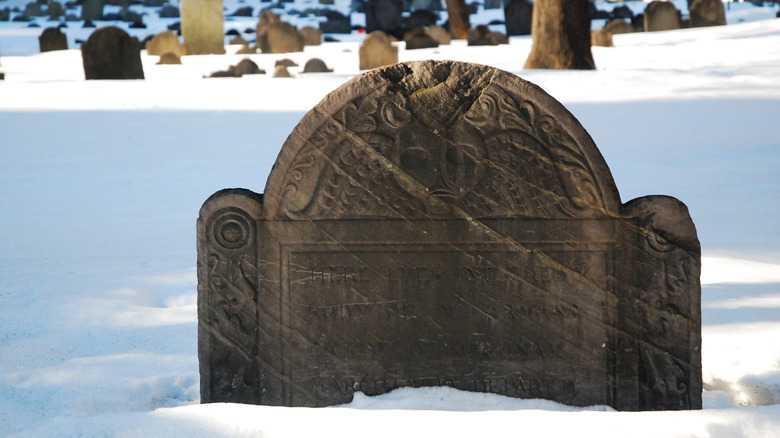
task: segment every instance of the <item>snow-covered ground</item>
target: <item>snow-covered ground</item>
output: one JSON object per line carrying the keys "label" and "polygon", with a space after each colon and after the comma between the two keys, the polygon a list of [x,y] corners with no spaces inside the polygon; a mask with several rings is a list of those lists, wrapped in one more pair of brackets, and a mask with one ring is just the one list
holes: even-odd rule
{"label": "snow-covered ground", "polygon": [[[593,48],[598,71],[522,71],[532,41],[526,37],[512,38],[509,46],[474,48],[460,42],[434,49],[400,52],[400,59],[453,59],[494,65],[537,83],[567,106],[594,138],[611,169],[624,202],[646,194],[669,194],[688,204],[703,246],[703,361],[705,410],[694,412],[619,413],[603,407],[581,410],[539,400],[518,400],[441,388],[402,390],[377,398],[359,397],[349,406],[323,409],[278,408],[221,404],[199,406],[196,323],[195,222],[200,205],[214,192],[225,187],[245,187],[260,193],[282,143],[304,113],[335,87],[359,73],[356,36],[294,54],[250,56],[261,67],[271,72],[274,61],[285,56],[302,63],[317,55],[336,71],[330,74],[297,74],[292,80],[250,75],[239,79],[202,79],[203,75],[225,68],[243,58],[235,55],[184,57],[182,66],[156,66],[157,57],[144,56],[145,81],[84,81],[79,50],[36,54],[39,31],[22,23],[0,23],[0,110],[0,436],[353,436],[591,436],[780,437],[780,74],[780,20],[771,19],[778,8],[732,4],[727,27],[615,36],[615,48]],[[162,29],[167,22],[148,15],[146,35]],[[75,22],[66,31],[72,41],[86,36]],[[20,5],[20,0],[4,0],[0,7]],[[226,0],[229,12],[241,5]]]}

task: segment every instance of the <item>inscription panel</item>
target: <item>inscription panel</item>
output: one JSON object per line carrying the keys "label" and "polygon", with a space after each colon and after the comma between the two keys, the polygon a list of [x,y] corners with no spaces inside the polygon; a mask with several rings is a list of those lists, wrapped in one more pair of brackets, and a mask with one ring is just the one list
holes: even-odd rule
{"label": "inscription panel", "polygon": [[288,391],[293,406],[339,393],[348,401],[355,390],[377,395],[401,386],[446,385],[465,390],[494,392],[517,397],[542,397],[572,404],[583,404],[579,394],[599,393],[599,403],[608,403],[611,396],[606,382],[609,371],[608,328],[604,322],[610,317],[607,267],[609,249],[605,244],[598,250],[570,244],[568,250],[542,251],[538,248],[519,253],[514,246],[494,244],[349,244],[291,245],[283,247],[283,298],[290,310],[282,330],[290,352],[285,358],[285,370],[293,370],[301,388]]}

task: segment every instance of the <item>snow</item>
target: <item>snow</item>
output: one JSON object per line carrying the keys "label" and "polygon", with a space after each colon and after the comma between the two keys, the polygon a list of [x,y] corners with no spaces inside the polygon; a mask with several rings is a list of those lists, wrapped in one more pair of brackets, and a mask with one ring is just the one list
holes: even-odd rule
{"label": "snow", "polygon": [[[291,80],[264,76],[206,80],[202,76],[236,63],[242,55],[184,57],[182,66],[157,66],[157,57],[143,56],[145,81],[84,81],[79,50],[37,54],[38,30],[21,23],[0,23],[0,111],[0,341],[0,436],[334,436],[509,436],[526,435],[624,437],[780,437],[780,122],[780,20],[771,19],[778,8],[732,3],[726,27],[614,36],[615,48],[593,48],[598,71],[523,71],[531,38],[513,37],[509,46],[473,48],[461,42],[437,49],[400,52],[401,60],[436,58],[484,63],[508,70],[536,83],[566,105],[594,138],[612,171],[623,201],[650,194],[669,194],[689,205],[703,248],[702,294],[704,411],[619,413],[605,407],[574,408],[542,400],[519,400],[442,388],[402,389],[380,397],[357,395],[351,405],[322,409],[284,408],[225,404],[199,405],[196,323],[195,222],[201,204],[214,192],[225,187],[245,187],[260,193],[282,143],[306,111],[337,86],[358,74],[358,34],[295,54],[250,56],[268,72],[276,59],[288,57],[302,63],[317,55],[336,71],[331,74],[296,74]],[[135,34],[142,37],[170,23],[151,13],[145,19],[150,28]],[[72,48],[89,33],[72,22],[66,30]],[[27,1],[5,0],[0,7],[22,5]],[[229,12],[240,6],[233,0],[225,0]],[[230,25],[254,27],[252,19]],[[299,9],[317,2],[299,0]],[[492,11],[476,16],[489,21]],[[349,2],[336,1],[343,11]],[[634,9],[643,2],[627,2]]]}

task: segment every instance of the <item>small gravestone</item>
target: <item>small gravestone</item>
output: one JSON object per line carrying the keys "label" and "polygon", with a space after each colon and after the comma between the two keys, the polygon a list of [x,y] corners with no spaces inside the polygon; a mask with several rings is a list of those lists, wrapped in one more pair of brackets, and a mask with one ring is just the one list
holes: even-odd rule
{"label": "small gravestone", "polygon": [[322,31],[311,26],[307,26],[300,29],[300,34],[303,41],[304,46],[317,46],[321,45],[322,39]]}
{"label": "small gravestone", "polygon": [[223,32],[223,0],[180,0],[181,30],[189,55],[214,54],[225,54]]}
{"label": "small gravestone", "polygon": [[415,11],[424,10],[433,12],[444,11],[441,0],[411,0],[411,9]]}
{"label": "small gravestone", "polygon": [[484,9],[488,10],[489,9],[500,9],[503,3],[505,2],[502,0],[485,0],[484,3]]}
{"label": "small gravestone", "polygon": [[506,30],[508,36],[523,35],[531,35],[532,20],[533,12],[533,4],[528,0],[509,0],[504,9],[505,14]]}
{"label": "small gravestone", "polygon": [[413,50],[427,48],[434,48],[439,46],[439,42],[428,34],[424,28],[417,28],[409,31],[404,34],[405,50]]}
{"label": "small gravestone", "polygon": [[323,15],[327,21],[319,23],[319,28],[322,33],[339,34],[349,34],[352,32],[351,17],[348,15],[344,15],[337,11],[333,10],[327,10]]}
{"label": "small gravestone", "polygon": [[632,24],[623,19],[616,18],[608,22],[602,29],[608,32],[613,35],[619,34],[630,33],[634,32],[635,30]]}
{"label": "small gravestone", "polygon": [[63,50],[68,50],[67,36],[57,27],[51,27],[44,30],[39,37],[39,44],[41,53],[50,51]]}
{"label": "small gravestone", "polygon": [[402,20],[404,29],[412,29],[420,27],[426,27],[434,25],[438,22],[440,18],[438,14],[434,12],[426,10],[416,10]]}
{"label": "small gravestone", "polygon": [[241,188],[218,191],[202,205],[198,222],[198,277],[199,355],[202,402],[234,402],[290,406],[325,406],[350,402],[357,391],[376,396],[400,387],[444,386],[521,398],[543,398],[575,406],[609,405],[621,410],[701,409],[700,245],[686,206],[670,196],[648,196],[622,204],[611,174],[590,135],[561,104],[530,82],[488,66],[447,61],[421,61],[394,65],[368,72],[349,81],[307,113],[284,144],[261,195]]}
{"label": "small gravestone", "polygon": [[292,76],[289,72],[287,66],[283,65],[276,65],[274,68],[274,73],[273,71],[272,77],[277,78],[292,78]]}
{"label": "small gravestone", "polygon": [[186,46],[180,43],[178,36],[171,29],[156,35],[148,42],[146,44],[147,55],[159,56],[169,52],[175,54],[180,57],[187,54]]}
{"label": "small gravestone", "polygon": [[692,27],[701,27],[726,25],[725,9],[722,0],[695,0],[689,8],[689,14]]}
{"label": "small gravestone", "polygon": [[277,22],[269,25],[265,30],[264,35],[258,35],[257,39],[260,50],[264,53],[286,53],[303,51],[304,43],[302,37],[294,26],[285,22]]}
{"label": "small gravestone", "polygon": [[313,58],[305,63],[303,73],[324,73],[333,72],[333,70],[329,68],[324,61],[318,58]]}
{"label": "small gravestone", "polygon": [[182,64],[181,58],[177,53],[167,52],[160,55],[159,60],[156,64],[159,65],[178,65]]}
{"label": "small gravestone", "polygon": [[632,10],[627,6],[623,5],[617,7],[612,10],[611,15],[612,18],[628,19],[629,20],[633,18],[634,14]]}
{"label": "small gravestone", "polygon": [[50,21],[56,21],[61,17],[65,16],[65,9],[61,3],[55,1],[51,1],[46,11]]}
{"label": "small gravestone", "polygon": [[366,32],[381,31],[388,33],[395,33],[403,28],[402,19],[403,8],[401,0],[367,0],[365,16],[366,22]]}
{"label": "small gravestone", "polygon": [[427,33],[441,45],[450,45],[452,38],[452,36],[447,30],[440,26],[431,26],[427,28]]}
{"label": "small gravestone", "polygon": [[84,0],[82,4],[81,11],[81,20],[85,21],[95,21],[103,19],[103,11],[105,3],[105,0]]}
{"label": "small gravestone", "polygon": [[676,8],[672,2],[656,0],[648,4],[644,13],[644,30],[649,32],[652,31],[663,31],[680,29],[682,25],[681,13]]}
{"label": "small gravestone", "polygon": [[158,16],[161,18],[180,18],[180,11],[178,7],[170,5],[166,5],[158,10]]}
{"label": "small gravestone", "polygon": [[492,31],[485,25],[480,25],[468,30],[467,43],[470,46],[486,46],[504,44],[508,44],[507,36],[500,33]]}
{"label": "small gravestone", "polygon": [[359,48],[359,70],[371,69],[387,65],[398,63],[398,48],[392,44],[390,38],[384,33],[380,31],[374,31],[369,34]]}
{"label": "small gravestone", "polygon": [[145,79],[140,55],[140,44],[136,38],[130,36],[123,30],[117,27],[110,26],[97,29],[90,36],[81,46],[82,57],[86,80],[99,79]]}
{"label": "small gravestone", "polygon": [[602,28],[603,29],[597,30],[591,30],[591,46],[598,47],[612,47],[614,46],[612,38],[612,34]]}

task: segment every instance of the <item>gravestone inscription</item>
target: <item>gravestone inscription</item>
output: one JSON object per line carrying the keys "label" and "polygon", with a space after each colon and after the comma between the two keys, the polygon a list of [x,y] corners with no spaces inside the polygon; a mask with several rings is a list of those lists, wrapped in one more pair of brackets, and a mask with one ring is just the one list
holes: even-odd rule
{"label": "gravestone inscription", "polygon": [[544,398],[572,405],[606,404],[622,410],[701,408],[700,309],[700,250],[695,228],[683,203],[673,198],[653,195],[621,204],[611,173],[588,133],[562,105],[533,84],[492,67],[449,61],[421,61],[393,65],[367,72],[336,89],[307,114],[285,142],[261,195],[242,188],[219,191],[203,204],[198,222],[198,295],[201,401],[294,406],[323,406],[349,402],[356,391],[375,396],[400,387],[445,386],[523,398]]}

